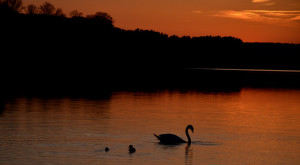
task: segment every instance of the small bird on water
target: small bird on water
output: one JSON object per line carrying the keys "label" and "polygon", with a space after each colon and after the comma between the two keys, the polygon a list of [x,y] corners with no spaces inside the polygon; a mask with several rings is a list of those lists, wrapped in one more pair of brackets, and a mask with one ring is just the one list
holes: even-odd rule
{"label": "small bird on water", "polygon": [[134,145],[129,145],[128,149],[129,147],[129,152],[132,153],[133,153],[137,150],[132,146]]}
{"label": "small bird on water", "polygon": [[107,152],[110,150],[107,146],[105,149],[106,153]]}

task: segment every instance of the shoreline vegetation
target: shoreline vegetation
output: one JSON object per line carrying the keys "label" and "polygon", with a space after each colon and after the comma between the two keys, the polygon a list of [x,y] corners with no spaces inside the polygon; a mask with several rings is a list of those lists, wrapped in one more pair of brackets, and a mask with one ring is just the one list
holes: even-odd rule
{"label": "shoreline vegetation", "polygon": [[299,70],[300,44],[274,43],[247,43],[236,37],[206,36],[195,37],[187,36],[172,36],[151,30],[138,29],[134,30],[126,30],[114,26],[114,20],[108,13],[100,12],[85,16],[79,11],[75,10],[69,13],[69,17],[59,8],[55,8],[51,3],[47,2],[38,7],[32,4],[24,7],[21,0],[0,0],[1,39],[5,42],[1,44],[1,70],[4,83],[1,88],[3,95],[28,94],[37,94],[72,95],[81,94],[85,95],[96,94],[102,91],[114,89],[170,87],[171,88],[200,88],[217,88],[216,86],[236,88],[246,84],[269,85],[274,83],[278,85],[298,86],[300,83],[299,74],[254,74],[218,71],[187,70],[183,68],[232,68],[257,69]]}

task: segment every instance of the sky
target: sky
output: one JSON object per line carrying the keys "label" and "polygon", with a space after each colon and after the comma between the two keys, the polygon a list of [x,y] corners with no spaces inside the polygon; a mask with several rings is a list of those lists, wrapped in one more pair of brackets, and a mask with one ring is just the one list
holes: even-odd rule
{"label": "sky", "polygon": [[300,44],[300,0],[23,0],[23,5],[34,4],[38,6],[47,1],[51,3],[57,8],[61,8],[66,14],[73,10],[77,10],[81,12],[85,15],[89,14],[93,14],[99,11],[106,12],[114,18],[114,26],[128,30],[133,30],[138,28],[146,30],[155,30],[170,35],[185,36],[205,36],[209,35],[216,36],[231,36],[239,38],[246,42],[271,42],[294,43]]}

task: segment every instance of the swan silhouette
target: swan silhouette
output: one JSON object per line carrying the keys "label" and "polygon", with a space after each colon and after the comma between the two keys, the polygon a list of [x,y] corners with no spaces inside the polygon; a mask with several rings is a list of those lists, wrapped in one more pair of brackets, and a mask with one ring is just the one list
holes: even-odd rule
{"label": "swan silhouette", "polygon": [[154,134],[154,136],[156,136],[160,142],[160,143],[165,144],[171,144],[188,143],[190,146],[191,142],[191,139],[188,132],[189,128],[194,134],[194,129],[192,125],[188,125],[186,128],[185,132],[188,139],[188,141],[187,142],[181,138],[176,135],[172,134],[162,134],[158,136],[159,135]]}

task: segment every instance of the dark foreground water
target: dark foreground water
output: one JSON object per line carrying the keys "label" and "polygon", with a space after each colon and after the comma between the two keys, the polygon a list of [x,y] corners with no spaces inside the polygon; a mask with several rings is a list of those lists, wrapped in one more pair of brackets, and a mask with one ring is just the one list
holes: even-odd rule
{"label": "dark foreground water", "polygon": [[[243,88],[239,91],[231,92],[208,92],[189,90],[184,91],[174,90],[166,90],[150,92],[114,92],[105,99],[57,98],[20,97],[3,103],[0,113],[0,165],[27,165],[31,164],[48,165],[72,165],[151,164],[188,164],[217,165],[215,164],[236,165],[254,164],[259,165],[280,165],[284,164],[293,165],[300,164],[300,90],[292,89]],[[184,131],[187,124],[192,124],[195,129],[194,134],[191,133],[192,143],[189,147],[185,144],[179,145],[160,145],[153,134],[172,133],[186,139]],[[132,154],[128,153],[128,144],[133,144],[137,151]],[[109,152],[103,151],[106,146],[110,148]]]}

